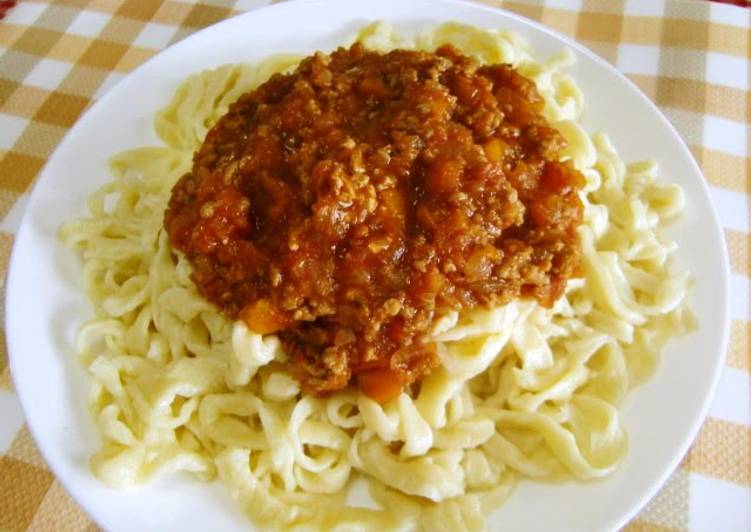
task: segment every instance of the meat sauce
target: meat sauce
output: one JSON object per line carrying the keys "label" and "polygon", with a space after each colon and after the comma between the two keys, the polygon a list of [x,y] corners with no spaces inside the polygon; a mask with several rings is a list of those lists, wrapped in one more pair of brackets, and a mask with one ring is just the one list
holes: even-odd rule
{"label": "meat sauce", "polygon": [[234,103],[209,133],[194,159],[193,169],[175,185],[164,220],[173,247],[185,253],[193,265],[193,278],[201,294],[230,316],[244,320],[252,331],[277,334],[289,355],[288,368],[307,392],[322,396],[356,381],[364,392],[382,403],[430,373],[439,363],[428,333],[435,319],[447,311],[502,305],[518,297],[533,298],[548,307],[561,295],[567,280],[579,272],[580,248],[576,230],[584,210],[577,194],[585,179],[570,163],[558,161],[566,141],[541,116],[543,101],[532,82],[507,65],[481,66],[449,45],[432,52],[398,50],[383,55],[356,44],[328,55],[318,53],[303,60],[293,74],[278,74]]}

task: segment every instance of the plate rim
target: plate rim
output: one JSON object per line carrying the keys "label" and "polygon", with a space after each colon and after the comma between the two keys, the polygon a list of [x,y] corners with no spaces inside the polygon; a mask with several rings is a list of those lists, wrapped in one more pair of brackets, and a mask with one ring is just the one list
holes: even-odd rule
{"label": "plate rim", "polygon": [[[724,303],[719,311],[722,315],[722,328],[719,339],[719,352],[715,354],[715,362],[699,415],[694,417],[692,425],[671,460],[662,465],[655,481],[612,520],[614,530],[622,527],[640,511],[655,495],[675,470],[695,440],[700,429],[707,417],[712,401],[716,394],[729,345],[731,317],[730,279],[731,275],[727,244],[717,208],[712,198],[708,181],[686,143],[673,125],[658,106],[642,92],[640,88],[613,65],[582,43],[537,21],[502,8],[467,0],[432,0],[430,2],[463,7],[467,9],[499,13],[549,35],[580,53],[617,76],[655,115],[671,133],[673,139],[694,171],[701,177],[700,187],[708,202],[714,236],[723,252],[719,258],[722,266],[720,277],[722,285],[721,296]],[[329,0],[287,0],[252,9],[198,30],[185,38],[160,50],[142,64],[125,75],[90,106],[67,131],[38,174],[28,194],[28,202],[14,238],[6,280],[5,307],[5,328],[10,372],[23,414],[25,423],[46,465],[75,501],[97,525],[106,528],[85,498],[76,496],[69,477],[58,474],[59,466],[49,460],[51,441],[38,437],[39,427],[27,416],[30,399],[27,395],[28,390],[19,385],[15,376],[20,349],[14,325],[17,273],[21,268],[16,250],[22,246],[30,229],[31,207],[54,159],[68,147],[74,132],[86,118],[106,108],[120,90],[132,77],[168,52],[172,53],[206,32],[230,23],[237,24],[237,19],[255,17],[259,12],[294,9],[297,4],[317,4],[330,7]],[[400,0],[366,0],[375,3],[398,3]],[[425,2],[408,0],[417,5]]]}

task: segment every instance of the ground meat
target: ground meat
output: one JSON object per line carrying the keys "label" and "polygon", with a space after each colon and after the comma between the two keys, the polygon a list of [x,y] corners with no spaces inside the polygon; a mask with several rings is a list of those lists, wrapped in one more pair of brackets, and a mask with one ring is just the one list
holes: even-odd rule
{"label": "ground meat", "polygon": [[175,185],[164,221],[173,246],[186,254],[194,268],[193,278],[201,294],[229,315],[243,319],[255,332],[278,334],[290,357],[289,369],[307,391],[319,395],[346,387],[355,377],[367,394],[383,402],[429,373],[438,363],[433,344],[425,339],[432,323],[442,312],[504,304],[517,297],[531,297],[550,307],[579,268],[580,250],[576,230],[583,216],[577,192],[585,183],[582,175],[558,155],[565,141],[540,115],[544,104],[533,83],[507,65],[480,66],[448,45],[433,53],[401,50],[380,54],[358,45],[306,58],[293,74],[278,75],[240,98],[210,132],[194,158],[194,168]]}

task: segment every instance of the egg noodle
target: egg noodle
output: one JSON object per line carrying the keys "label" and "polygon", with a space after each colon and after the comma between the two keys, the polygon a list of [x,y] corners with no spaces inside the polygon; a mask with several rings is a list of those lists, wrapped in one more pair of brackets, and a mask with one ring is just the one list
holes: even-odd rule
{"label": "egg noodle", "polygon": [[[500,505],[518,479],[600,479],[616,469],[628,446],[617,408],[627,391],[650,374],[666,341],[695,326],[685,303],[689,273],[675,271],[671,264],[676,245],[660,235],[660,228],[683,209],[681,188],[658,183],[655,162],[623,163],[606,136],[586,133],[579,123],[585,99],[566,69],[574,60],[568,50],[539,63],[519,35],[450,23],[426,30],[409,40],[382,23],[363,28],[357,38],[373,49],[413,48],[431,51],[448,42],[485,64],[509,63],[535,82],[545,101],[544,117],[569,141],[564,153],[587,178],[581,194],[585,220],[581,227],[584,277],[570,280],[564,296],[549,310],[530,300],[519,300],[502,307],[442,315],[431,332],[442,366],[424,379],[415,397],[405,393],[382,406],[352,388],[321,398],[305,395],[283,367],[285,355],[275,335],[260,336],[222,314],[197,293],[188,260],[172,250],[162,222],[173,184],[191,168],[192,158],[211,126],[227,111],[228,105],[276,72],[291,70],[301,58],[278,55],[258,65],[227,65],[192,76],[179,87],[168,107],[156,115],[155,129],[164,145],[125,151],[110,159],[114,178],[89,198],[90,217],[64,225],[62,239],[82,252],[86,292],[94,304],[96,317],[81,327],[75,346],[94,381],[90,402],[104,446],[90,461],[93,472],[106,483],[119,487],[141,483],[156,475],[185,470],[203,480],[221,478],[240,507],[259,527],[270,529],[382,530],[483,530],[488,512]],[[366,478],[374,504],[348,506],[348,488]]]}

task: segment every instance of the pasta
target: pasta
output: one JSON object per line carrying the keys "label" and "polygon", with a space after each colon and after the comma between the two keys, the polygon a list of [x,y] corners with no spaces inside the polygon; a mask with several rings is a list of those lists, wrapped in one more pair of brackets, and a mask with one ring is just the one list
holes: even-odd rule
{"label": "pasta", "polygon": [[[164,145],[120,152],[111,159],[113,179],[90,197],[88,218],[67,223],[60,231],[65,242],[81,252],[87,294],[94,305],[95,318],[81,327],[76,347],[93,378],[90,405],[104,445],[91,460],[92,472],[111,486],[126,487],[165,473],[186,471],[205,481],[219,476],[243,510],[262,528],[354,530],[483,530],[487,513],[502,503],[518,479],[597,479],[609,475],[623,458],[628,443],[616,407],[629,390],[649,376],[669,339],[696,326],[685,300],[691,277],[673,266],[676,245],[662,236],[661,227],[682,212],[683,198],[680,187],[658,183],[655,162],[624,163],[606,136],[589,134],[579,125],[585,99],[566,69],[574,60],[568,50],[538,63],[523,40],[511,32],[482,30],[453,23],[425,30],[411,41],[384,24],[372,24],[356,37],[377,51],[409,46],[430,51],[447,42],[484,63],[509,63],[535,82],[545,101],[545,116],[569,141],[564,153],[585,176],[585,222],[581,228],[584,262],[584,278],[569,280],[564,296],[550,310],[523,299],[502,307],[444,315],[432,328],[442,366],[424,380],[414,397],[405,392],[383,406],[351,388],[322,399],[306,395],[282,367],[286,356],[276,336],[255,334],[241,322],[233,322],[200,297],[191,280],[188,260],[172,251],[161,224],[173,184],[190,168],[192,154],[231,102],[275,73],[293,67],[300,58],[279,55],[259,65],[228,65],[192,76],[180,86],[168,107],[157,115],[154,127]],[[347,490],[364,477],[377,507],[348,506]]]}

